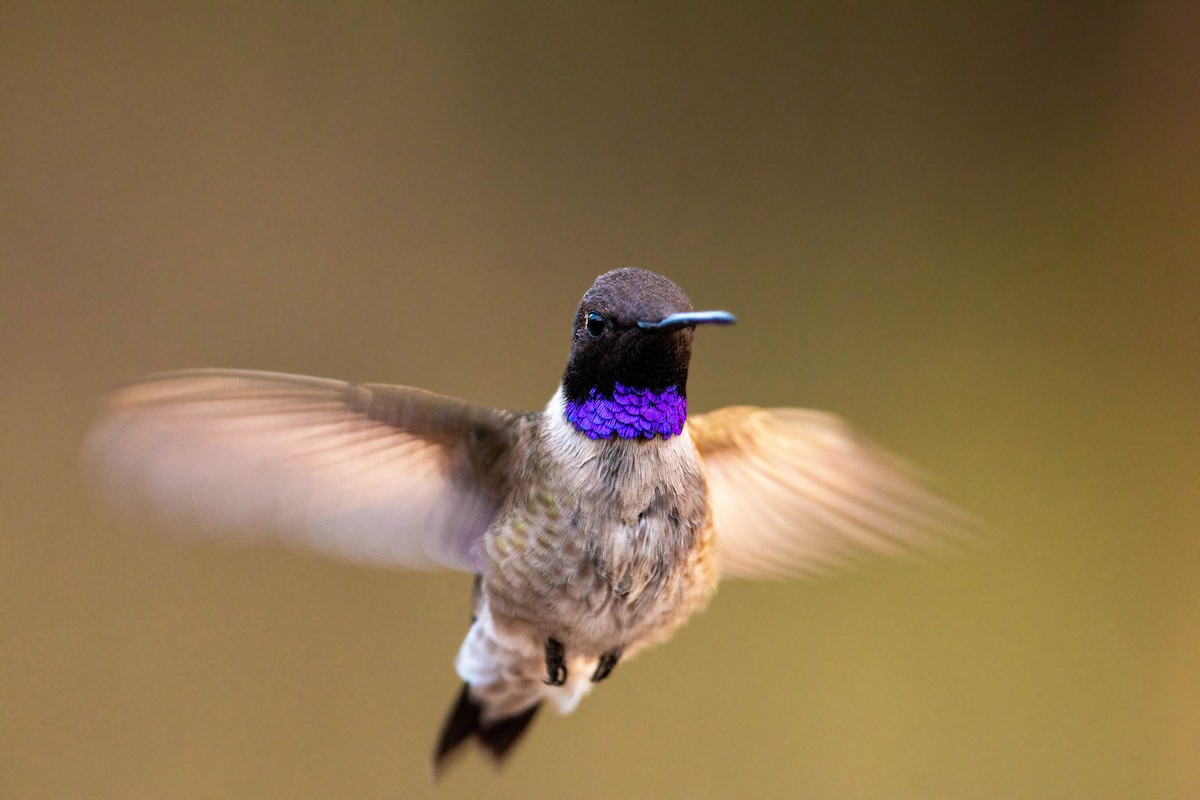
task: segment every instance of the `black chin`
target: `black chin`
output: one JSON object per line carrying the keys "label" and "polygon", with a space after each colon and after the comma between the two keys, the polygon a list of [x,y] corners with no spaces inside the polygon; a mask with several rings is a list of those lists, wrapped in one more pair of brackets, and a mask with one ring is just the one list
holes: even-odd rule
{"label": "black chin", "polygon": [[630,330],[618,340],[610,342],[581,342],[574,348],[563,377],[563,390],[567,401],[584,401],[594,392],[611,398],[618,383],[629,388],[648,389],[659,392],[673,386],[685,398],[692,333],[690,329],[655,332]]}

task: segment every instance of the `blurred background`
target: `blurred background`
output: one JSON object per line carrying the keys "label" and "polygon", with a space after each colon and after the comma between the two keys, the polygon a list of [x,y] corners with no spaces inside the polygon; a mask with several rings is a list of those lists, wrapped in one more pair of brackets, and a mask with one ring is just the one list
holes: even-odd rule
{"label": "blurred background", "polygon": [[[1200,795],[1200,9],[1196,4],[607,4],[409,3],[92,4],[12,1],[0,7],[0,793],[5,798],[603,797],[1174,798]],[[673,277],[699,306],[735,311],[738,327],[699,332],[689,390],[694,411],[744,403],[833,409],[936,476],[943,492],[990,522],[988,545],[969,557],[922,564],[883,564],[812,583],[725,583],[711,607],[670,642],[623,666],[569,718],[545,714],[502,774],[471,752],[434,788],[427,767],[437,730],[458,686],[451,662],[467,625],[470,579],[462,574],[370,571],[279,549],[183,545],[96,513],[77,477],[78,444],[106,389],[152,370],[232,366],[411,384],[507,408],[541,408],[561,377],[575,304],[597,274],[630,264]]]}

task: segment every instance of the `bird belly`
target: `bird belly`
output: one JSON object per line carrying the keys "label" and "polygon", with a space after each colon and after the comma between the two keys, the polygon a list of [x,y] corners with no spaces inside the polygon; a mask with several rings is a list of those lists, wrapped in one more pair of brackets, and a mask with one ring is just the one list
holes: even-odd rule
{"label": "bird belly", "polygon": [[499,535],[488,549],[502,556],[489,561],[482,585],[496,629],[508,636],[524,638],[540,649],[551,637],[563,643],[567,654],[594,660],[611,651],[622,651],[627,655],[649,643],[663,640],[691,614],[705,605],[716,583],[706,538],[695,535],[695,546],[671,549],[645,543],[632,526],[614,526],[598,537],[594,528],[586,535],[581,531],[528,533],[527,527],[523,547],[517,547],[520,537]]}
{"label": "bird belly", "polygon": [[[638,590],[626,592],[613,584],[582,547],[574,560],[564,561],[552,575],[517,569],[484,573],[475,621],[455,660],[458,673],[471,687],[472,696],[480,703],[486,720],[499,720],[519,713],[544,699],[552,702],[560,713],[570,713],[592,686],[591,679],[603,654],[618,651],[624,660],[649,645],[663,641],[693,613],[705,605],[715,586],[715,570],[699,548],[685,569],[655,569],[653,578]],[[566,682],[559,687],[546,684],[545,643],[552,638],[564,644],[567,670]],[[575,549],[565,545],[563,552]]]}
{"label": "bird belly", "polygon": [[[492,692],[479,683],[489,681],[496,692],[556,699],[561,707],[571,707],[588,687],[600,657],[625,659],[646,646],[663,640],[711,597],[717,579],[703,475],[689,436],[650,440],[592,440],[571,428],[558,413],[545,415],[543,433],[518,467],[514,487],[484,538],[479,552],[482,575],[479,608],[486,611],[486,625],[477,625],[479,635],[502,645],[490,656],[480,647],[481,660],[494,662],[488,669],[462,669],[477,661],[460,656],[460,671],[479,697]],[[546,646],[550,639],[561,645],[567,668],[566,687],[547,687]],[[496,704],[510,705],[509,699],[497,698]]]}

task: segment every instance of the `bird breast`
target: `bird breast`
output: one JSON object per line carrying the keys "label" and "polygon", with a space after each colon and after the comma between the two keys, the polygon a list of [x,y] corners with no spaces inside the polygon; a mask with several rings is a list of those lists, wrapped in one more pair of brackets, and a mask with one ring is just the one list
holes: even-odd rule
{"label": "bird breast", "polygon": [[710,563],[704,481],[695,447],[687,434],[665,438],[594,440],[575,430],[550,403],[506,503],[484,541],[485,563],[484,589],[498,626],[507,621],[539,638],[553,637],[594,655],[652,636],[657,629],[673,627],[711,593],[712,571]]}

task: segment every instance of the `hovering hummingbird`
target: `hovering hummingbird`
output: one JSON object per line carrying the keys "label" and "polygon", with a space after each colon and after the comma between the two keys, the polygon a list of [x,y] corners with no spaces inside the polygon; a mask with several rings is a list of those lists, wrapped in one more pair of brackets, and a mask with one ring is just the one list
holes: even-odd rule
{"label": "hovering hummingbird", "polygon": [[479,406],[413,388],[234,370],[185,371],[158,375],[113,392],[84,444],[85,470],[105,499],[130,511],[150,513],[181,530],[246,539],[272,537],[354,562],[395,567],[448,567],[474,574],[473,620],[455,662],[464,685],[443,726],[434,757],[435,772],[458,747],[473,738],[499,765],[546,700],[566,714],[623,659],[666,638],[709,600],[720,578],[820,574],[847,566],[866,554],[911,555],[953,538],[968,522],[961,512],[923,488],[903,464],[859,436],[835,416],[808,410],[734,407],[689,417],[686,386],[695,327],[735,322],[725,311],[697,311],[677,284],[655,273],[626,267],[600,276],[583,298],[574,319],[571,350],[561,384],[542,412],[518,413]]}

